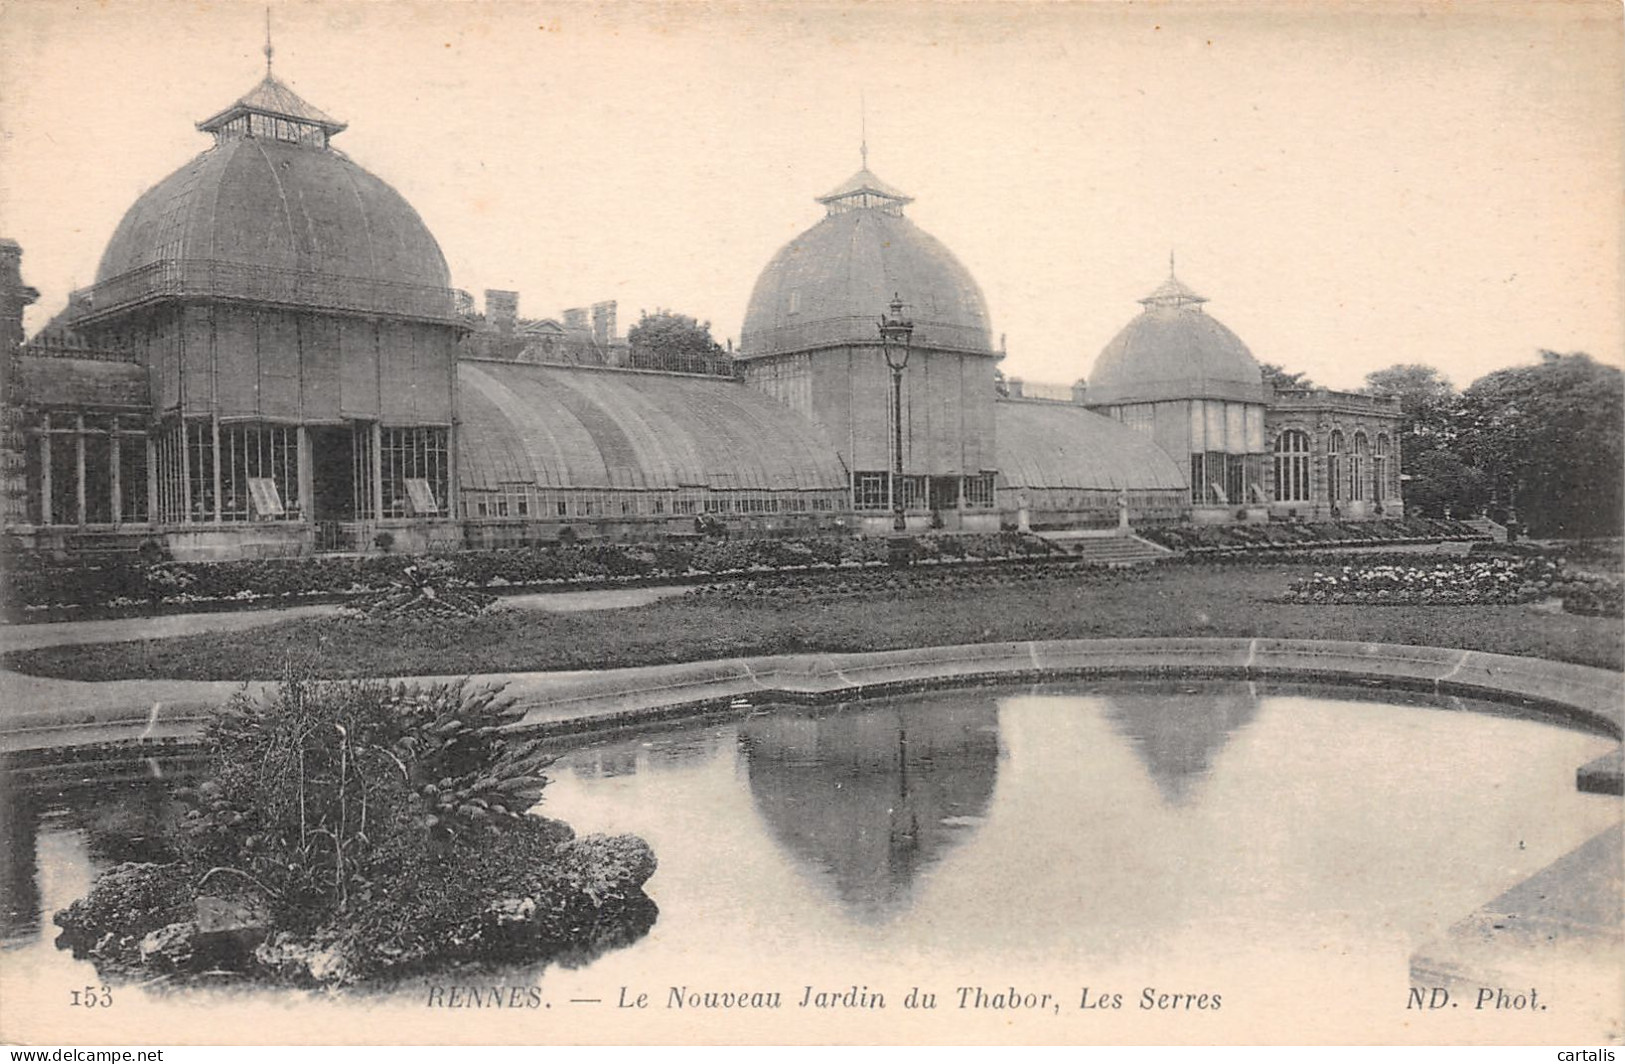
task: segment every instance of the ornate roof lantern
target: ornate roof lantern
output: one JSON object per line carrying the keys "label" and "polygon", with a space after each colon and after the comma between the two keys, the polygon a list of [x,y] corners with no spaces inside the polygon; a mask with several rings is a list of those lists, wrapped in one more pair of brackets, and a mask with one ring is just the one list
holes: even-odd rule
{"label": "ornate roof lantern", "polygon": [[865,166],[831,192],[817,198],[817,202],[824,204],[829,214],[834,215],[857,209],[878,209],[888,214],[901,215],[903,206],[913,201],[913,197],[907,195],[877,177]]}
{"label": "ornate roof lantern", "polygon": [[196,128],[214,134],[217,142],[230,136],[263,137],[315,147],[326,147],[330,136],[346,129],[346,124],[334,119],[304,100],[268,72],[259,84],[224,110],[198,123]]}
{"label": "ornate roof lantern", "polygon": [[264,51],[266,58],[266,74],[261,82],[225,109],[197,124],[197,129],[214,134],[217,143],[227,136],[258,136],[316,147],[326,147],[331,136],[345,129],[347,124],[335,119],[307,102],[274,77],[272,70],[273,47],[270,41],[269,11],[267,17],[267,36]]}
{"label": "ornate roof lantern", "polygon": [[1168,278],[1152,293],[1138,301],[1148,310],[1177,310],[1189,307],[1200,311],[1200,304],[1207,302],[1206,298],[1196,293],[1177,278],[1174,271],[1174,256],[1170,252],[1170,272]]}

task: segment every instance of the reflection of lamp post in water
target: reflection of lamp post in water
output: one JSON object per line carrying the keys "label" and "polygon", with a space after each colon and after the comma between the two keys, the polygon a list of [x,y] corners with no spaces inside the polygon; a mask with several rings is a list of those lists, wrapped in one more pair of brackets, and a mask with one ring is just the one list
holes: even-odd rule
{"label": "reflection of lamp post in water", "polygon": [[906,530],[904,503],[902,491],[903,446],[901,394],[902,375],[908,363],[913,323],[902,317],[903,305],[899,294],[895,293],[889,308],[890,314],[881,316],[879,326],[885,360],[892,373],[893,395],[892,407],[894,460],[891,481],[892,508],[894,513],[893,531],[900,533]]}

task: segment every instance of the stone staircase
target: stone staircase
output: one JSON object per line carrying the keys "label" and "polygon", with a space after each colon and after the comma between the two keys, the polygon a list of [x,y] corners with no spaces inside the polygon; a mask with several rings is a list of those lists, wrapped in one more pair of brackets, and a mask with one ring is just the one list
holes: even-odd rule
{"label": "stone staircase", "polygon": [[1507,542],[1507,527],[1495,522],[1484,516],[1474,518],[1463,521],[1463,523],[1472,527],[1491,538],[1494,542],[1501,543]]}
{"label": "stone staircase", "polygon": [[1173,553],[1166,548],[1135,536],[1107,535],[1062,531],[1035,533],[1042,538],[1082,560],[1095,564],[1114,567],[1124,567],[1153,564]]}

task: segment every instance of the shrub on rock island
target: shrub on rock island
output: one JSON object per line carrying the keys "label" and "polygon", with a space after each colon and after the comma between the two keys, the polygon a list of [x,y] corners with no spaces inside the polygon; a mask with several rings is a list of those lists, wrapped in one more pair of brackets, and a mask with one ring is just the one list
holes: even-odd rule
{"label": "shrub on rock island", "polygon": [[577,839],[567,825],[528,814],[547,783],[541,771],[550,760],[535,741],[516,741],[503,731],[517,713],[497,690],[463,683],[415,686],[376,681],[325,682],[291,674],[265,699],[237,696],[208,727],[204,742],[216,766],[209,778],[173,792],[180,806],[167,863],[118,866],[102,876],[89,895],[58,915],[63,944],[97,961],[106,972],[228,970],[264,979],[316,983],[343,983],[460,960],[504,956],[538,959],[634,938],[653,924],[654,908],[640,889],[654,869],[654,856],[637,837]]}

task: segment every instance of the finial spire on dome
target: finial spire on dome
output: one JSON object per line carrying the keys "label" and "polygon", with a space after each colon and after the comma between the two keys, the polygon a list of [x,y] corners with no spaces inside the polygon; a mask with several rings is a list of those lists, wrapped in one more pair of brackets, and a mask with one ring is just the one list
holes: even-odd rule
{"label": "finial spire on dome", "polygon": [[1207,302],[1206,298],[1196,293],[1179,280],[1175,273],[1175,253],[1170,249],[1168,278],[1152,293],[1139,301],[1147,310],[1156,309],[1181,309],[1185,307],[1197,307],[1201,304]]}
{"label": "finial spire on dome", "polygon": [[866,96],[860,89],[860,170],[831,192],[817,198],[817,202],[824,204],[831,215],[858,209],[878,209],[891,214],[900,214],[903,206],[913,201],[911,197],[878,178],[868,167]]}
{"label": "finial spire on dome", "polygon": [[274,49],[271,34],[270,8],[266,7],[266,36],[263,48],[267,71],[260,83],[223,110],[197,124],[197,129],[215,134],[216,138],[241,136],[266,138],[309,146],[326,147],[331,136],[345,129],[346,125],[305,101],[272,74]]}
{"label": "finial spire on dome", "polygon": [[866,132],[866,95],[860,91],[860,150],[861,170],[868,171],[867,158],[868,154]]}

